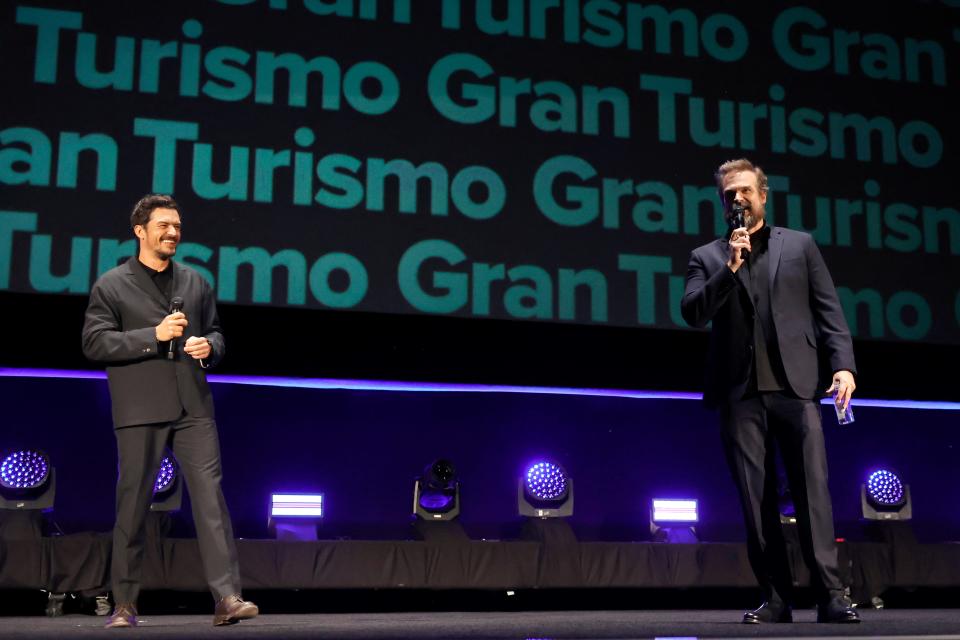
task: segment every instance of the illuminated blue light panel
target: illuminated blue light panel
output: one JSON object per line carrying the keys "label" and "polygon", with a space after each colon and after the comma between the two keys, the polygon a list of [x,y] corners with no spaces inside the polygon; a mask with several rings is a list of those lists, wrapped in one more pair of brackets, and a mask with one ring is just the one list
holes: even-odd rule
{"label": "illuminated blue light panel", "polygon": [[324,494],[308,494],[276,493],[271,495],[271,502],[270,517],[275,518],[322,518],[324,514]]}
{"label": "illuminated blue light panel", "polygon": [[685,499],[676,500],[674,499],[653,499],[652,504],[652,520],[656,523],[698,523],[698,505],[697,500]]}

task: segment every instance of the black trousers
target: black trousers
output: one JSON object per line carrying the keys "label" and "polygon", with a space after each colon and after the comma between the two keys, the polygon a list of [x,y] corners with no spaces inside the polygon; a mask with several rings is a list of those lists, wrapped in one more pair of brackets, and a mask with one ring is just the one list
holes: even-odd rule
{"label": "black trousers", "polygon": [[135,603],[139,595],[145,539],[146,520],[151,502],[154,483],[165,448],[169,444],[178,462],[191,498],[192,510],[206,580],[215,598],[222,598],[241,591],[239,569],[231,522],[221,487],[221,466],[218,434],[214,419],[183,416],[173,422],[126,427],[115,429],[118,448],[119,468],[116,496],[116,522],[114,530],[111,569],[112,590],[117,603]]}
{"label": "black trousers", "polygon": [[823,602],[841,592],[831,499],[829,494],[826,456],[819,406],[815,401],[799,399],[779,392],[764,392],[727,404],[721,411],[721,433],[726,458],[739,493],[747,534],[748,554],[752,569],[768,601],[791,603],[793,582],[780,518],[776,453],[780,451],[795,508],[802,555],[811,573],[811,584],[819,601]]}

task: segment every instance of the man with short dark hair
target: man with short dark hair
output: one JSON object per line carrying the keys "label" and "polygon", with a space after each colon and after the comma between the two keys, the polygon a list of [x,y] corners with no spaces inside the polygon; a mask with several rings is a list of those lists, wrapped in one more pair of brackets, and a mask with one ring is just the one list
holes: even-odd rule
{"label": "man with short dark hair", "polygon": [[780,520],[776,452],[781,454],[795,507],[801,548],[818,602],[818,622],[860,622],[857,613],[845,598],[839,576],[832,509],[827,483],[827,465],[817,392],[820,356],[830,366],[837,405],[845,410],[855,388],[852,341],[833,282],[811,235],[765,224],[768,189],[765,172],[744,158],[723,163],[715,175],[727,221],[742,212],[743,224],[734,224],[730,235],[695,249],[690,257],[681,309],[684,319],[695,328],[711,324],[704,402],[720,410],[722,443],[739,495],[744,514],[750,563],[767,601],[759,608],[744,614],[743,623],[791,622],[792,578]]}
{"label": "man with short dark hair", "polygon": [[115,607],[106,627],[137,627],[136,603],[140,588],[146,517],[151,503],[153,486],[166,446],[171,446],[189,490],[205,577],[216,600],[214,625],[229,624],[258,615],[257,606],[240,597],[240,576],[231,522],[221,488],[220,450],[212,399],[204,370],[222,359],[225,348],[212,289],[198,272],[173,260],[181,235],[180,208],[171,196],[152,194],[140,199],[131,216],[131,225],[138,240],[138,255],[102,275],[92,287],[83,330],[83,351],[89,359],[106,364],[119,462],[111,573]]}

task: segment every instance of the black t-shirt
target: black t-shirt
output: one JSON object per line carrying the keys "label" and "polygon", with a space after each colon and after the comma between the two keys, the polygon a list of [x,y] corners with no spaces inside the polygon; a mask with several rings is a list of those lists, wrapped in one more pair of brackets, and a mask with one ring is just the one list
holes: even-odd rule
{"label": "black t-shirt", "polygon": [[146,265],[138,259],[136,262],[152,280],[160,292],[168,301],[171,299],[172,291],[173,270],[172,265],[168,262],[168,267],[161,271],[154,270]]}

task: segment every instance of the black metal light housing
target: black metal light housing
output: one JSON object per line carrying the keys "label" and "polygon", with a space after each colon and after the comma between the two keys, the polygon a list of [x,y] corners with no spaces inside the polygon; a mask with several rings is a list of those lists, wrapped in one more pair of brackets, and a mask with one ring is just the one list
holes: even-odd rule
{"label": "black metal light housing", "polygon": [[433,461],[424,469],[423,474],[414,480],[413,503],[413,512],[416,517],[430,521],[448,521],[457,518],[460,513],[460,484],[455,467],[449,460],[441,458]]}

